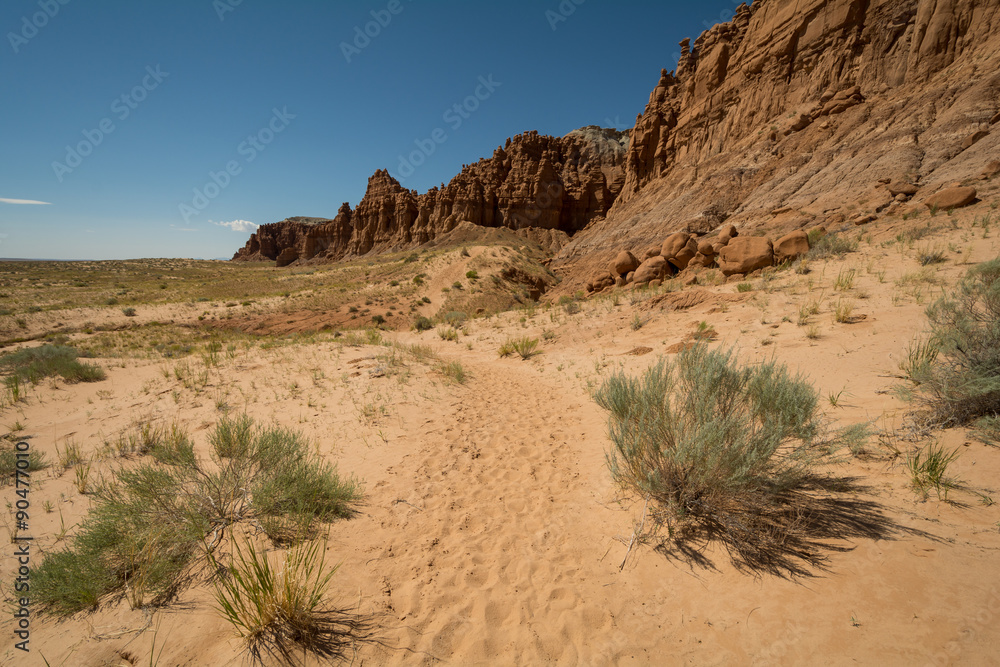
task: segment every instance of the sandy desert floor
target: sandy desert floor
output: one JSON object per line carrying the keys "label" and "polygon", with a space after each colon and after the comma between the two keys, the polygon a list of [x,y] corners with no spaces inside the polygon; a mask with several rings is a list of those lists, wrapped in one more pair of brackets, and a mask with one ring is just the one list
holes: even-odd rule
{"label": "sandy desert floor", "polygon": [[[208,432],[224,413],[243,413],[301,431],[327,459],[362,482],[366,497],[357,516],[329,526],[327,562],[341,564],[330,589],[335,601],[376,618],[378,642],[358,643],[347,658],[354,664],[524,665],[529,664],[848,665],[997,664],[1000,635],[1000,505],[1000,452],[954,428],[932,436],[961,454],[949,471],[967,485],[944,502],[911,489],[905,454],[927,443],[907,440],[906,404],[894,395],[901,357],[926,326],[925,308],[973,265],[1000,255],[997,233],[972,224],[991,211],[986,203],[934,219],[937,230],[917,241],[896,238],[912,222],[880,222],[865,228],[857,251],[811,263],[809,274],[781,271],[740,293],[734,283],[684,288],[693,306],[682,308],[656,290],[622,291],[577,302],[534,306],[465,321],[455,342],[431,331],[339,336],[328,330],[306,337],[240,340],[211,363],[200,356],[121,355],[93,360],[108,372],[103,382],[72,384],[47,379],[5,409],[0,422],[55,465],[33,475],[31,528],[36,559],[70,540],[92,501],[78,490],[76,472],[57,463],[67,443],[79,445],[91,460],[93,478],[122,462],[100,456],[102,444],[137,422],[175,422],[187,429],[204,456]],[[866,422],[880,433],[838,465],[837,473],[860,478],[858,499],[878,503],[893,529],[884,539],[855,539],[828,553],[828,568],[794,578],[739,572],[719,545],[707,543],[697,562],[648,539],[628,547],[644,514],[643,499],[621,496],[606,470],[607,416],[591,396],[611,372],[639,373],[705,322],[719,334],[712,346],[735,347],[744,363],[776,358],[813,382],[834,427]],[[202,581],[186,588],[166,607],[132,609],[126,600],[107,601],[95,611],[63,619],[34,613],[29,655],[14,649],[10,614],[0,620],[0,664],[23,665],[141,665],[158,656],[158,665],[237,665],[245,662],[240,639],[213,609],[212,588]],[[540,339],[539,355],[498,357],[500,344],[520,335]],[[196,324],[197,309],[163,305],[143,316]],[[0,563],[4,597],[11,601],[16,564],[9,544]],[[948,261],[921,268],[915,256],[926,247],[941,248]],[[60,322],[95,321],[98,308],[62,311]],[[467,377],[459,383],[439,369],[444,362],[459,362]],[[837,323],[832,312],[845,302],[853,306],[853,322]],[[450,265],[437,270],[445,284],[465,271]],[[835,281],[852,270],[853,286],[837,291]],[[71,345],[99,334],[71,333]],[[13,486],[0,490],[13,503]]]}

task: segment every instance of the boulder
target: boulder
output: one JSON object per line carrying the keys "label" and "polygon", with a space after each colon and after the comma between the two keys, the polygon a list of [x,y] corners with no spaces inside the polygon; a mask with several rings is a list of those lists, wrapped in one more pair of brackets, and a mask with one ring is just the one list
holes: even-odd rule
{"label": "boulder", "polygon": [[616,257],[611,267],[611,272],[619,276],[624,275],[636,269],[640,263],[630,251],[622,250]]}
{"label": "boulder", "polygon": [[600,291],[609,286],[614,285],[615,281],[613,276],[606,272],[595,274],[587,284],[588,291],[595,292]]}
{"label": "boulder", "polygon": [[652,257],[659,256],[661,252],[661,246],[657,245],[658,246],[652,246],[646,250],[642,257],[643,261]]}
{"label": "boulder", "polygon": [[998,174],[1000,174],[1000,160],[993,160],[987,164],[980,176],[981,180],[987,180],[992,178]]}
{"label": "boulder", "polygon": [[892,181],[888,186],[888,190],[891,195],[895,197],[901,194],[907,196],[912,196],[917,193],[918,189],[917,186],[905,181]]}
{"label": "boulder", "polygon": [[876,220],[876,216],[871,214],[858,214],[851,218],[851,221],[854,225],[859,226],[867,224]]}
{"label": "boulder", "polygon": [[[717,255],[721,250],[723,248],[727,245],[727,243],[719,242],[718,241],[712,245],[713,255]],[[728,243],[728,238],[727,241]]]}
{"label": "boulder", "polygon": [[662,279],[668,271],[667,266],[667,260],[661,256],[656,256],[646,260],[636,269],[633,279],[635,283],[648,283],[655,279]]}
{"label": "boulder", "polygon": [[720,252],[717,261],[723,274],[729,276],[736,274],[745,274],[761,268],[774,265],[774,257],[772,243],[767,238],[741,236],[731,240]]}
{"label": "boulder", "polygon": [[975,201],[977,193],[976,189],[971,187],[952,187],[941,190],[922,202],[929,208],[936,208],[940,210],[946,210],[963,207],[968,205]]}
{"label": "boulder", "polygon": [[779,264],[787,261],[791,261],[808,252],[810,248],[807,234],[804,231],[798,230],[789,233],[779,239],[773,243],[774,262]]}
{"label": "boulder", "polygon": [[736,237],[738,234],[736,227],[730,224],[719,231],[718,238],[717,236],[719,242],[724,244],[728,243],[729,239]]}
{"label": "boulder", "polygon": [[634,280],[635,271],[631,271],[626,275],[625,279],[626,283],[632,283]]}
{"label": "boulder", "polygon": [[716,252],[713,246],[714,239],[709,238],[705,238],[698,242],[698,247],[697,249],[698,253],[708,256],[714,256]]}
{"label": "boulder", "polygon": [[688,264],[688,268],[706,268],[714,264],[714,256],[707,256],[700,252],[698,252],[690,261]]}
{"label": "boulder", "polygon": [[669,262],[679,270],[684,270],[695,256],[698,252],[698,244],[695,239],[689,238],[686,245],[677,252],[675,256],[668,259]]}
{"label": "boulder", "polygon": [[687,244],[690,239],[690,235],[684,232],[676,232],[667,237],[664,241],[661,247],[661,256],[669,260],[675,257]]}

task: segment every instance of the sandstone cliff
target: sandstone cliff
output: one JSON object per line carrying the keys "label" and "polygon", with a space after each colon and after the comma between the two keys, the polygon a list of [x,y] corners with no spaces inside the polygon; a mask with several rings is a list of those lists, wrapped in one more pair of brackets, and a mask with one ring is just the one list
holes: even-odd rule
{"label": "sandstone cliff", "polygon": [[[386,171],[380,170],[370,177],[364,197],[354,211],[345,202],[334,219],[296,218],[261,226],[233,260],[275,260],[279,266],[310,260],[332,260],[424,244],[466,222],[485,227],[505,227],[517,230],[531,230],[530,236],[549,239],[550,249],[555,250],[571,235],[608,212],[624,183],[625,133],[588,126],[559,138],[529,132],[515,137],[496,149],[492,157],[467,166],[446,186],[436,187],[422,195],[404,188]],[[541,229],[564,233],[540,235],[533,231]]]}
{"label": "sandstone cliff", "polygon": [[751,6],[741,5],[730,22],[717,25],[691,43],[684,39],[676,72],[663,72],[631,134],[624,187],[608,217],[575,236],[552,263],[565,274],[582,279],[590,266],[605,266],[621,248],[645,248],[675,231],[708,232],[724,221],[743,227],[797,228],[858,214],[874,216],[890,212],[896,194],[884,185],[891,180],[909,184],[918,196],[928,195],[948,183],[976,177],[1000,150],[1000,132],[988,132],[1000,106],[1000,2],[988,0],[760,0]]}

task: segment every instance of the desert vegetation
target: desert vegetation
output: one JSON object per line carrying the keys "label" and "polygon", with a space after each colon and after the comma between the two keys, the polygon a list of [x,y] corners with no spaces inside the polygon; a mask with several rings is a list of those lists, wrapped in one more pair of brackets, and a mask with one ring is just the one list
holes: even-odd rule
{"label": "desert vegetation", "polygon": [[805,573],[797,558],[813,566],[824,563],[822,541],[862,531],[870,535],[881,535],[888,527],[874,507],[856,506],[852,521],[836,503],[828,505],[822,522],[808,516],[824,503],[810,492],[847,488],[847,482],[824,476],[821,466],[837,451],[837,438],[825,437],[816,390],[775,362],[746,367],[738,363],[732,351],[709,350],[703,343],[681,351],[674,361],[662,360],[634,379],[618,373],[609,378],[594,397],[598,404],[610,412],[609,434],[614,447],[608,453],[608,466],[616,483],[652,503],[653,526],[662,526],[681,543],[692,538],[692,532],[723,542],[737,566],[776,572]]}

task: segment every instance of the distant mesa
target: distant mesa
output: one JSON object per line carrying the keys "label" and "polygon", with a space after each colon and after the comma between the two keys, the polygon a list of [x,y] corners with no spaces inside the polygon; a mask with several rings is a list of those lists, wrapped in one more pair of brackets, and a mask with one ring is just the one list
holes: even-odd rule
{"label": "distant mesa", "polygon": [[365,196],[354,210],[345,202],[333,219],[296,217],[261,226],[233,259],[247,261],[274,260],[278,266],[313,260],[331,261],[371,253],[402,249],[426,243],[466,222],[484,227],[529,228],[560,231],[568,235],[579,231],[594,219],[606,215],[625,182],[624,161],[627,144],[627,132],[590,126],[576,130],[559,139],[532,131],[516,136],[494,151],[494,155],[467,166],[443,188],[433,188],[421,195],[405,188],[384,169],[370,176]]}

